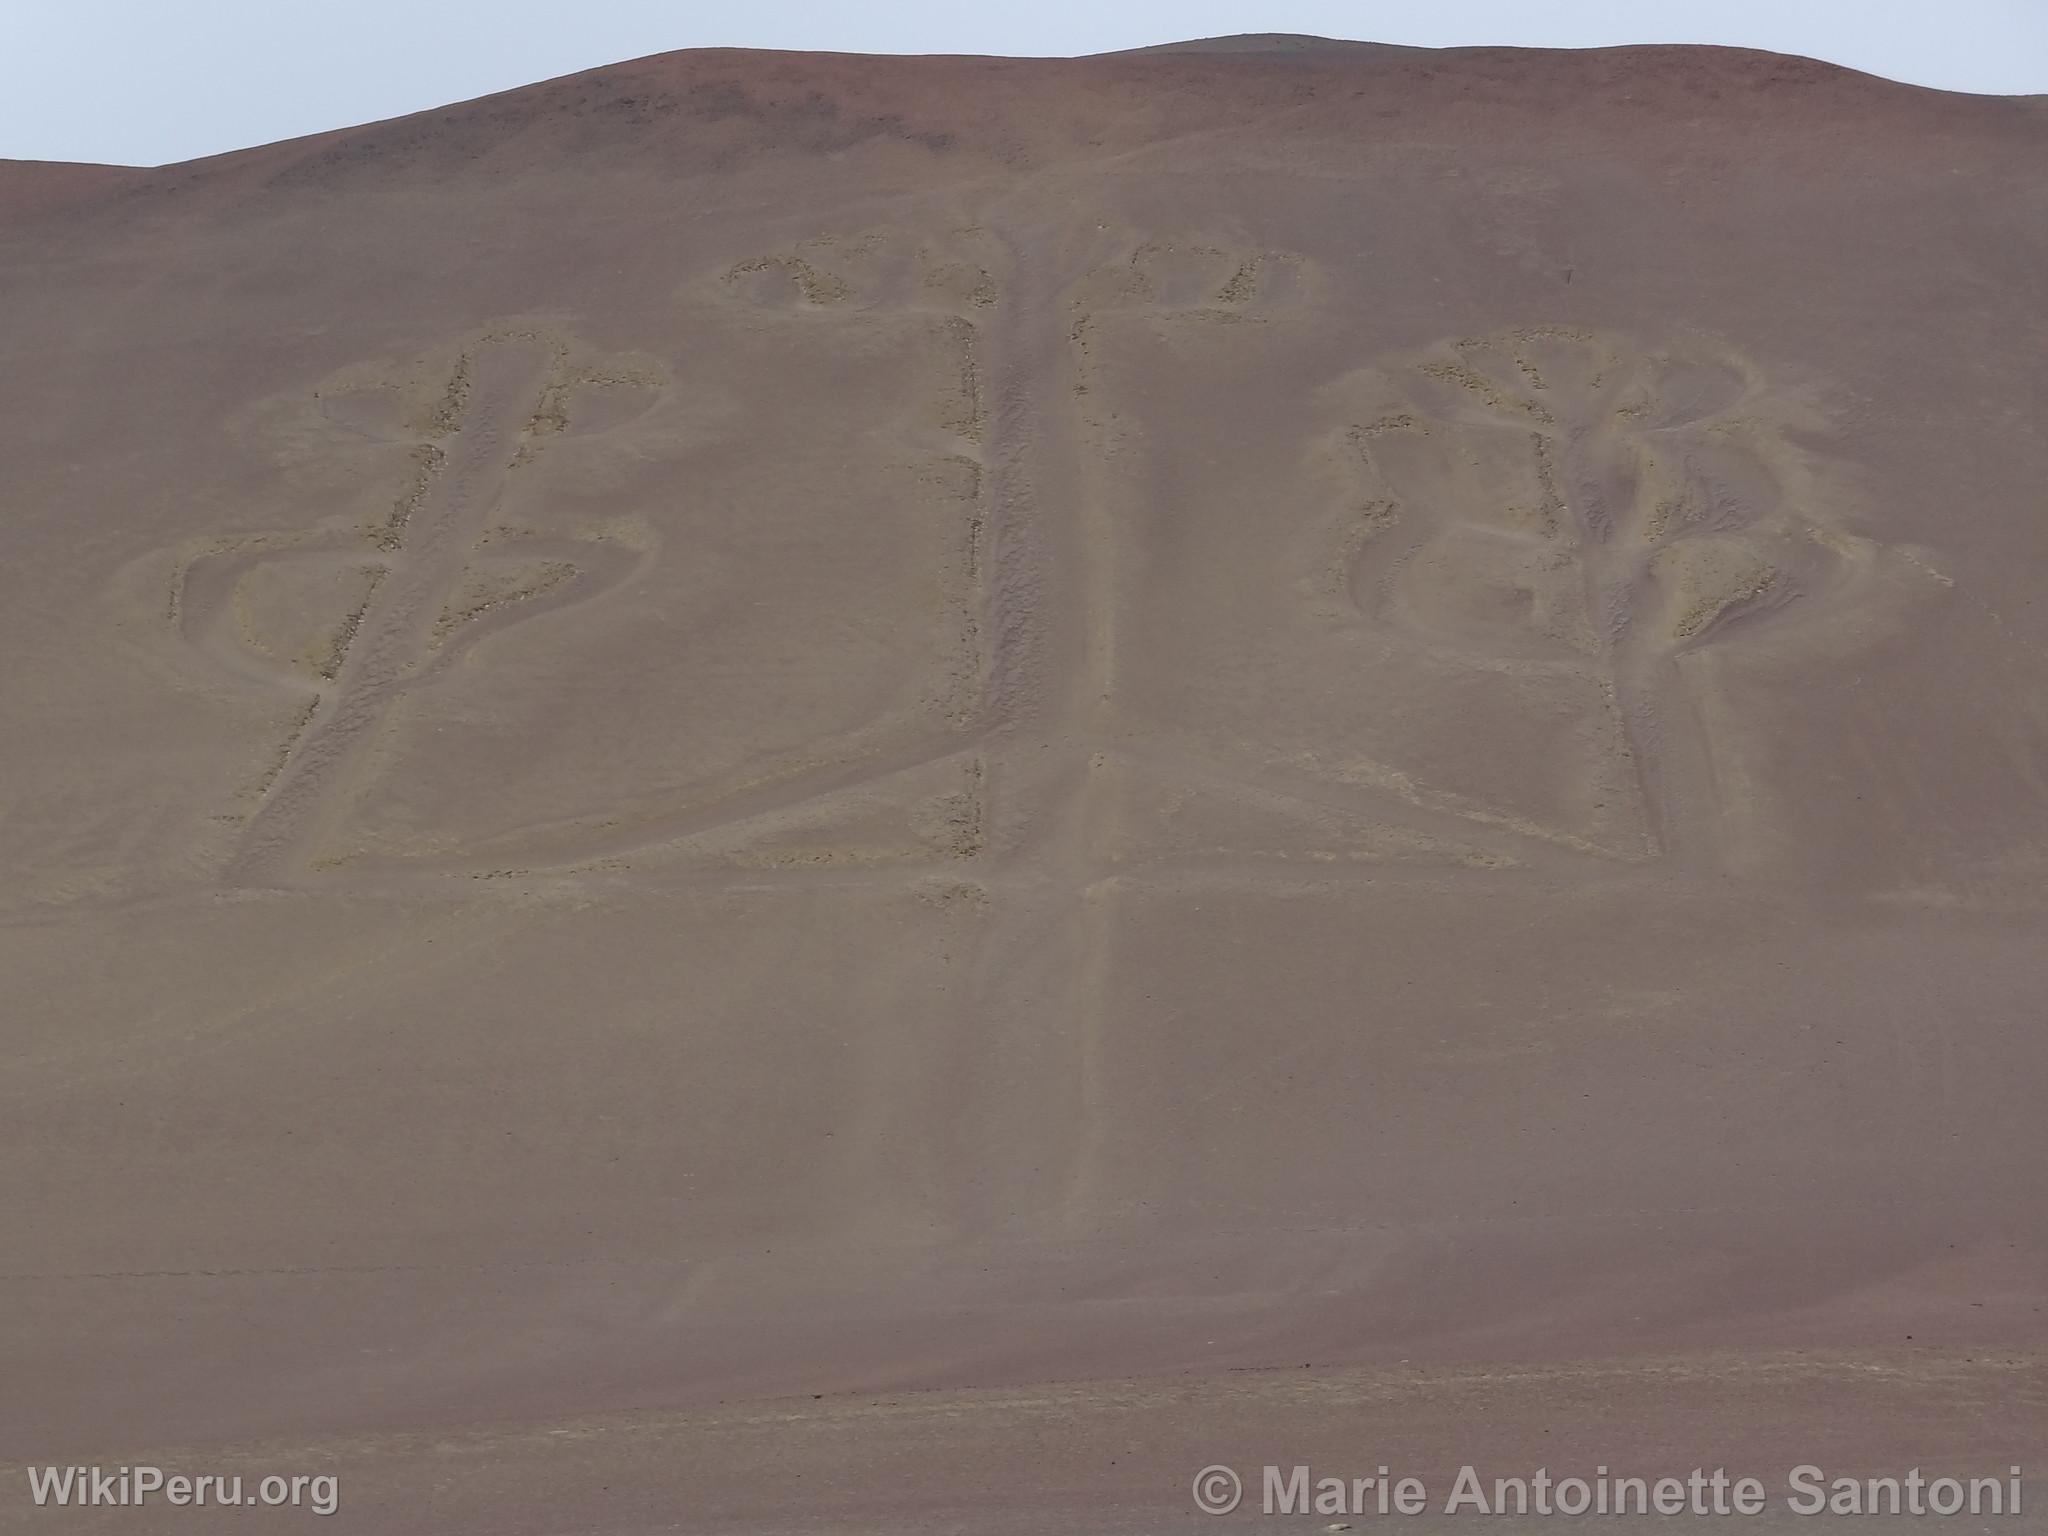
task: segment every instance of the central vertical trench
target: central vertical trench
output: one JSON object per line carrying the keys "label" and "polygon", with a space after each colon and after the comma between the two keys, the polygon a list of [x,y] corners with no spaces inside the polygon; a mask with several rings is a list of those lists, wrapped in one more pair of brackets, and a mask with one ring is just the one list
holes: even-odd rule
{"label": "central vertical trench", "polygon": [[994,903],[974,989],[981,1081],[970,1226],[990,1236],[1066,1223],[1094,1146],[1103,917],[1096,889],[1096,776],[1090,767],[1103,722],[1107,629],[1104,537],[1083,505],[1072,359],[1062,303],[1065,284],[1041,237],[1024,231],[1007,236],[1012,276],[1008,299],[991,335],[990,546],[985,628],[992,640],[984,696],[990,727],[991,869]]}

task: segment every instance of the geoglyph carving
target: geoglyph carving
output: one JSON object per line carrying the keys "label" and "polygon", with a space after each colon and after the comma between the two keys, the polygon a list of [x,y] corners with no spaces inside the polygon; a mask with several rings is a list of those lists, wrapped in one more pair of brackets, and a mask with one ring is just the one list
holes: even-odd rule
{"label": "geoglyph carving", "polygon": [[1670,852],[1717,819],[1699,763],[1685,696],[1690,653],[1772,627],[1821,621],[1874,551],[1830,522],[1822,478],[1789,433],[1806,419],[1738,359],[1699,341],[1654,350],[1571,327],[1531,327],[1457,340],[1346,382],[1369,405],[1344,431],[1344,450],[1364,491],[1343,534],[1336,569],[1359,616],[1411,645],[1475,669],[1528,677],[1580,677],[1592,682],[1614,722],[1613,747],[1639,783],[1645,852]]}

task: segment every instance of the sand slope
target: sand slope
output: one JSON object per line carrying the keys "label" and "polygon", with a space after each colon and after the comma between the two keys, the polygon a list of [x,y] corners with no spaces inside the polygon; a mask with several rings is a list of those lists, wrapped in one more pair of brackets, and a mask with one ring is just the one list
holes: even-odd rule
{"label": "sand slope", "polygon": [[2006,1467],[2048,1430],[2048,1031],[2048,603],[2048,104],[1927,93],[1803,61],[1714,49],[1432,53],[1256,38],[1070,62],[677,53],[397,121],[154,171],[0,164],[0,976],[1,1464],[158,1458],[344,1475],[343,1529],[504,1531],[1174,1525],[1206,1461],[1467,1462]]}

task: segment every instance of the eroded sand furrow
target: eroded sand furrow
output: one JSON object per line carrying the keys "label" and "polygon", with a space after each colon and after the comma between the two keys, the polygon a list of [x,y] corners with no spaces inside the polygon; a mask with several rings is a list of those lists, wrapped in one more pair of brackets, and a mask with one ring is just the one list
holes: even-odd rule
{"label": "eroded sand furrow", "polygon": [[389,568],[357,622],[354,640],[326,694],[253,815],[226,878],[235,883],[272,883],[304,872],[340,813],[357,757],[383,724],[396,698],[416,682],[433,642],[435,626],[460,582],[510,470],[518,424],[532,418],[546,377],[549,357],[539,346],[497,341],[465,356],[450,391],[446,425],[454,432],[440,478],[428,486],[387,555]]}

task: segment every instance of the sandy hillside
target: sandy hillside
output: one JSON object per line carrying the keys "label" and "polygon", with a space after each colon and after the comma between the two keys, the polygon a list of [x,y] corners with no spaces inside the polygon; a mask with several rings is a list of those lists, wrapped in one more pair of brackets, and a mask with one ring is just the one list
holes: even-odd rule
{"label": "sandy hillside", "polygon": [[[153,171],[0,163],[0,1529],[43,1525],[18,1468],[58,1460],[342,1476],[341,1530],[405,1533],[1200,1529],[1188,1481],[1204,1463],[1676,1469],[2039,1470],[2048,1399],[2048,100],[1951,97],[1770,55],[1699,49],[1449,53],[1253,38],[1070,62],[675,53],[400,120]],[[73,1512],[66,1530],[197,1529],[163,1509]]]}

